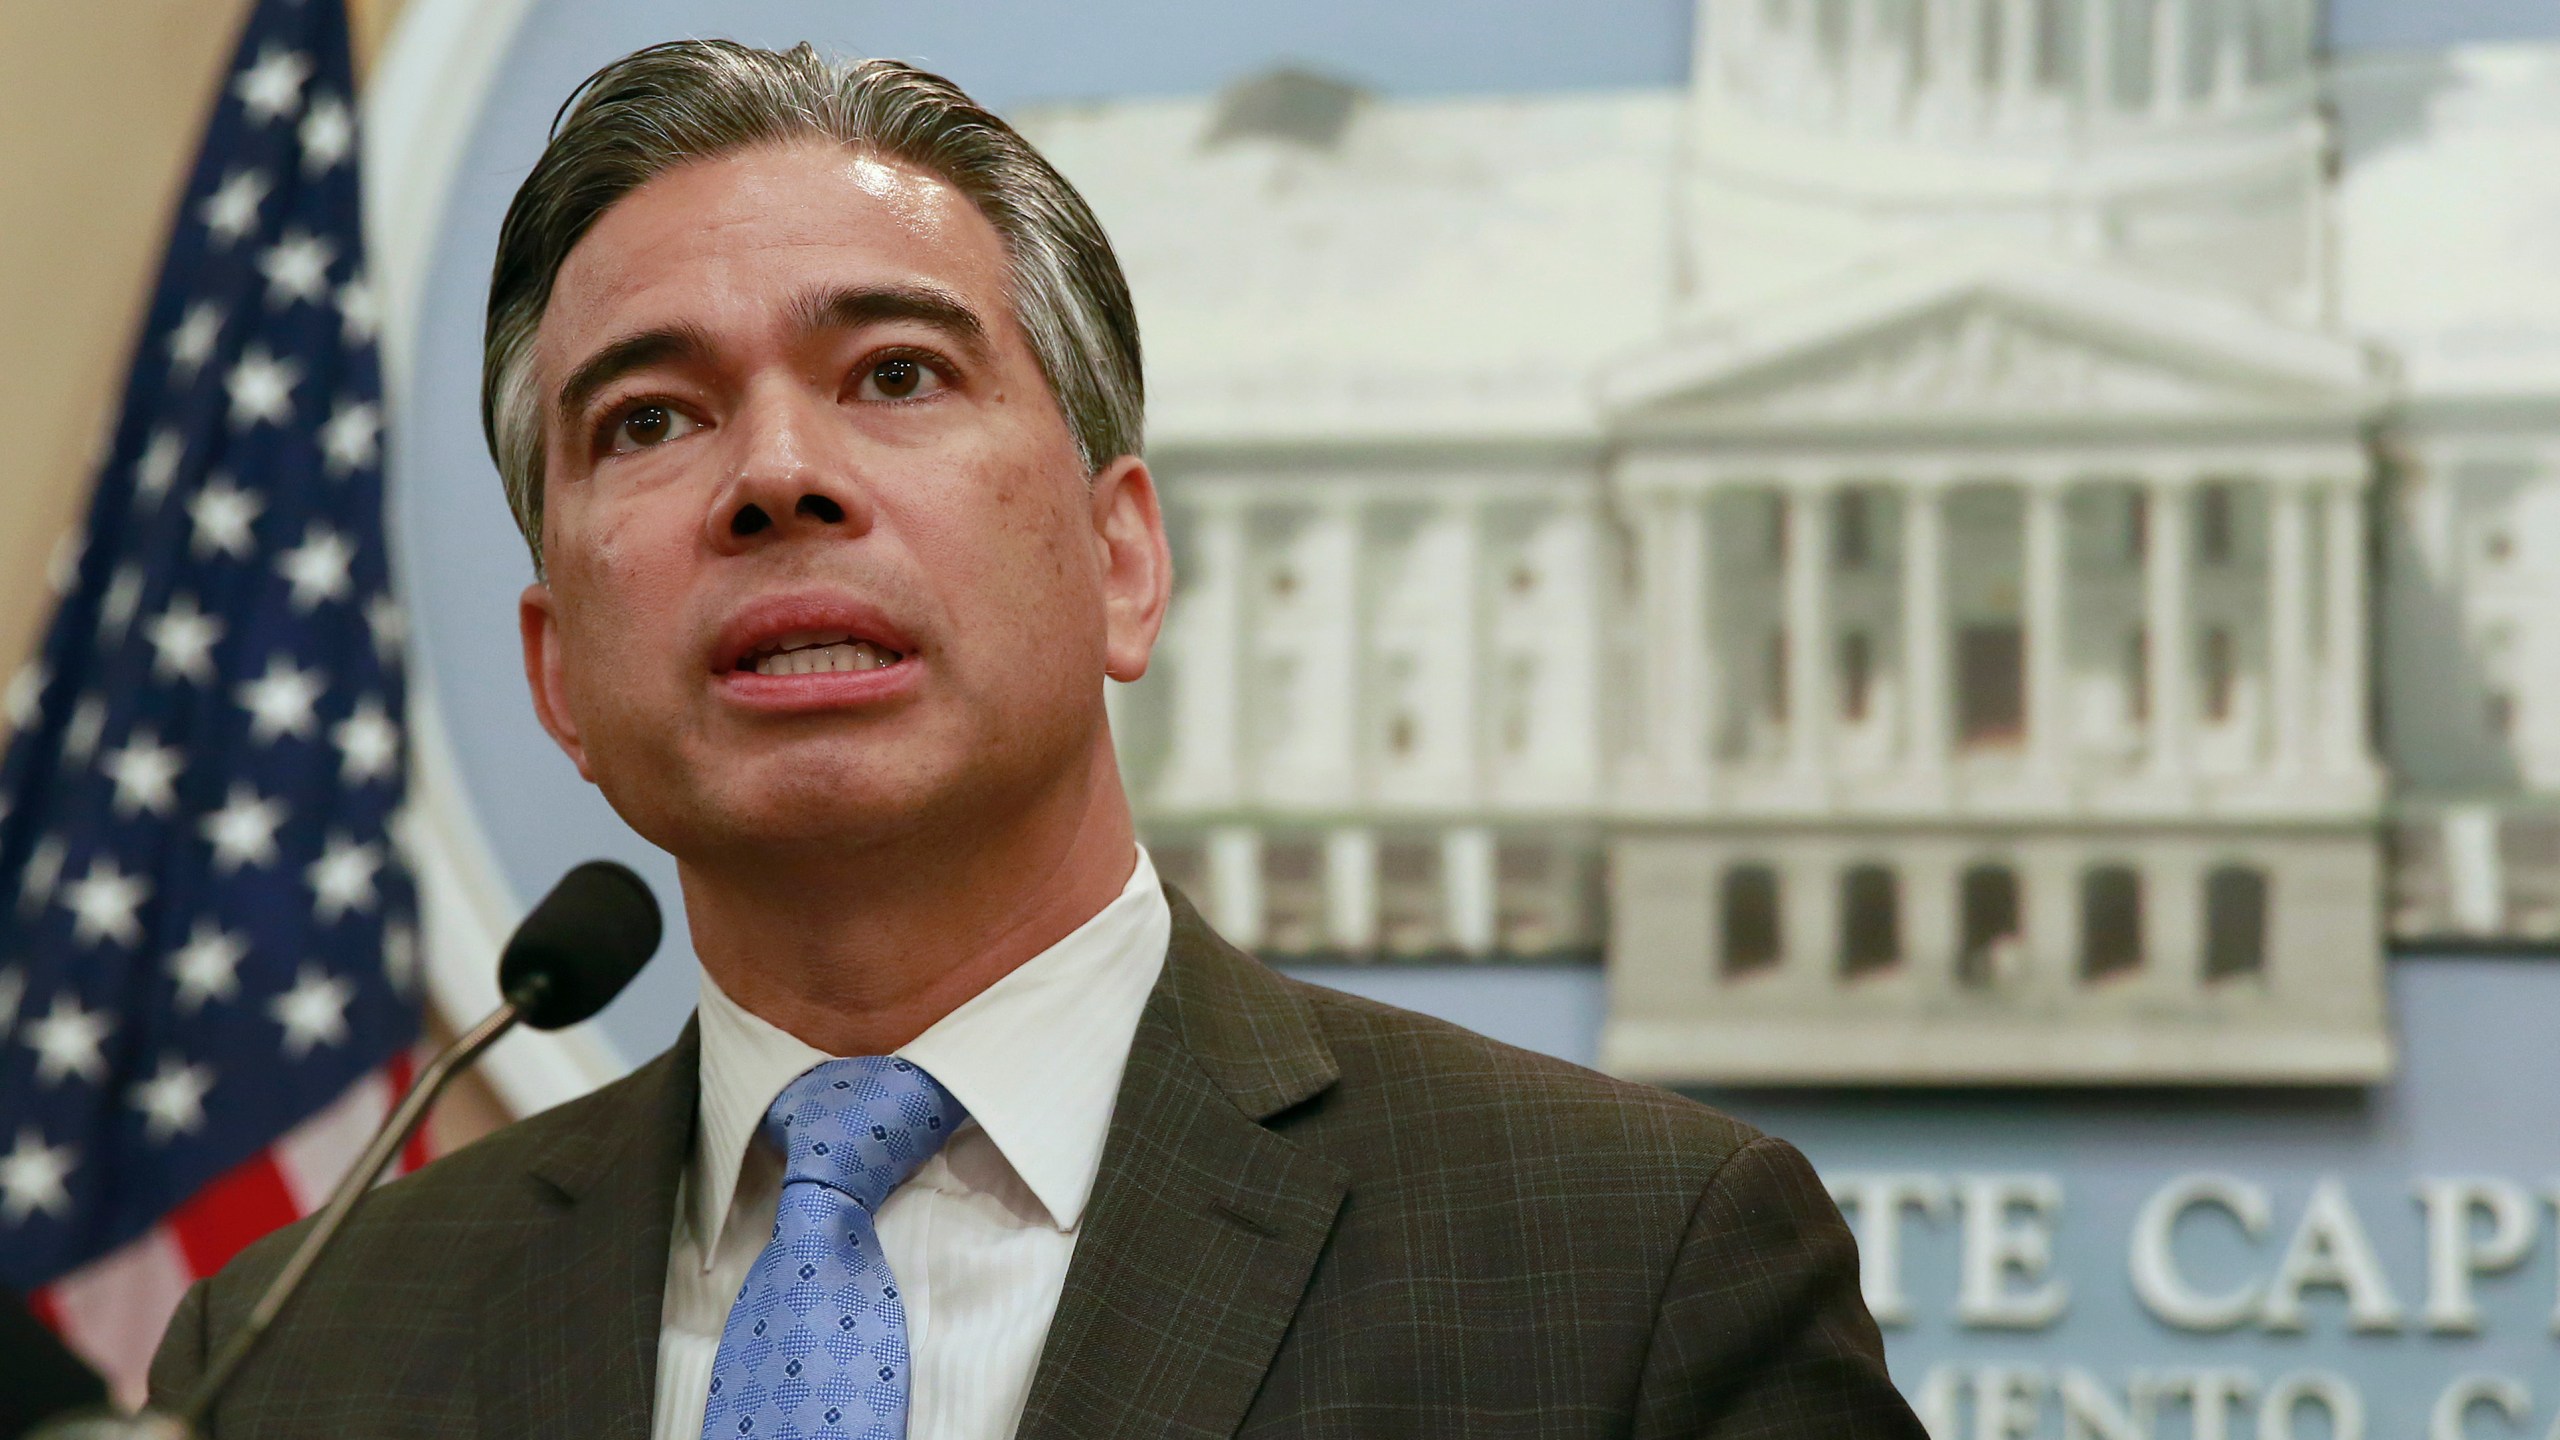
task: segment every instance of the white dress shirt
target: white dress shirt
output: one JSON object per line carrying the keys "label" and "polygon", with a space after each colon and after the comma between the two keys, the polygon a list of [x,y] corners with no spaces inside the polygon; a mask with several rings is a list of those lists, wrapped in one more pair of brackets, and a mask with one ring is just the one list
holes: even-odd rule
{"label": "white dress shirt", "polygon": [[[970,1119],[878,1211],[878,1231],[905,1305],[911,1347],[909,1440],[1001,1440],[1014,1435],[1063,1286],[1140,1013],[1165,961],[1171,914],[1143,848],[1123,892],[1081,927],[1005,976],[894,1053],[923,1067],[966,1107]],[[772,1231],[780,1190],[781,1157],[757,1135],[764,1112],[790,1080],[829,1057],[740,1007],[705,975],[700,999],[700,1106],[695,1145],[679,1187],[662,1315],[653,1440],[700,1440],[709,1378],[729,1309]]]}

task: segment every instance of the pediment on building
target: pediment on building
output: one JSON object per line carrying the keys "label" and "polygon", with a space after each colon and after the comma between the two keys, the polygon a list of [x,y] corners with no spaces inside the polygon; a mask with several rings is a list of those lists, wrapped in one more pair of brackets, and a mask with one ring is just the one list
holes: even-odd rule
{"label": "pediment on building", "polygon": [[2351,415],[2372,404],[2373,387],[2362,351],[2338,338],[2289,326],[2242,308],[2111,272],[1996,256],[1974,256],[1845,275],[1823,291],[1706,319],[1655,348],[1625,358],[1600,385],[1601,409],[1618,428],[1705,428],[2055,425],[2114,421]]}

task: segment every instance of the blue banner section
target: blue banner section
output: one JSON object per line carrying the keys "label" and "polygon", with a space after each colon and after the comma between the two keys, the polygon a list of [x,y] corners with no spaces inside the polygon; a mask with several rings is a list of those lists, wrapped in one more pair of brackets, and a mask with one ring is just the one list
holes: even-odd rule
{"label": "blue banner section", "polygon": [[[1894,1372],[1943,1440],[2346,1440],[2349,1436],[2544,1437],[2560,1426],[2560,1045],[2560,965],[2547,960],[2424,957],[2394,961],[2390,980],[2403,1064],[2396,1080],[2369,1090],[1749,1091],[1700,1096],[1798,1144],[1814,1159],[1860,1233],[1869,1302],[1884,1318]],[[1309,969],[1306,978],[1432,1011],[1587,1063],[1595,1044],[1601,979],[1597,971],[1497,974],[1453,968],[1431,971]]]}

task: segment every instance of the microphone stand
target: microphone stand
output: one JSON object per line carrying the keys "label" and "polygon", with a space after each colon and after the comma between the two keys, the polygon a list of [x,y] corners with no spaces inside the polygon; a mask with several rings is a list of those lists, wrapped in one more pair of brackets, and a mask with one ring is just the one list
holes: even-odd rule
{"label": "microphone stand", "polygon": [[490,1014],[446,1047],[431,1060],[339,1184],[244,1320],[212,1358],[197,1383],[174,1412],[147,1409],[136,1415],[90,1412],[47,1423],[33,1432],[29,1440],[193,1440],[211,1407],[291,1299],[316,1260],[393,1159],[402,1150],[448,1082],[512,1028],[548,987],[548,976],[531,975]]}

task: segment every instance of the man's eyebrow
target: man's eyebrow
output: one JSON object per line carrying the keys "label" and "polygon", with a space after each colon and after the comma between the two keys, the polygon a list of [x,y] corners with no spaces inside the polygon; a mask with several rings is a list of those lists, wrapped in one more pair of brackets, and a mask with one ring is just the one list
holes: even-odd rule
{"label": "man's eyebrow", "polygon": [[672,361],[706,359],[714,349],[708,334],[696,326],[682,324],[642,331],[607,344],[578,367],[563,384],[556,407],[563,426],[575,424],[585,406],[599,391],[626,373]]}
{"label": "man's eyebrow", "polygon": [[852,287],[820,291],[804,297],[793,307],[795,327],[803,335],[824,330],[854,330],[885,321],[909,319],[943,331],[980,359],[986,353],[987,331],[984,322],[958,296],[936,287],[918,286]]}

